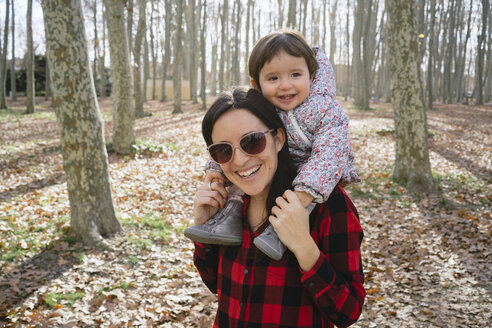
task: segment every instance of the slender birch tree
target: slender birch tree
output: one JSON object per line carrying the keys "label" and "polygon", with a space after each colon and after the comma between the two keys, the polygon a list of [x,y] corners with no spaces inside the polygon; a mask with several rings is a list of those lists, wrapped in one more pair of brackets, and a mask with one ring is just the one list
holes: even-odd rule
{"label": "slender birch tree", "polygon": [[34,64],[34,53],[33,44],[32,21],[32,0],[28,0],[28,5],[26,19],[27,17],[27,35],[26,33],[27,41],[26,64],[26,101],[27,99],[26,108],[26,114],[30,114],[34,113],[35,107],[35,87]]}
{"label": "slender birch tree", "polygon": [[173,82],[174,104],[173,114],[182,113],[181,104],[182,100],[181,93],[181,68],[182,46],[182,31],[183,9],[183,3],[181,0],[177,0],[176,17],[176,32],[174,42],[174,49],[173,72]]}
{"label": "slender birch tree", "polygon": [[12,0],[11,9],[12,7],[11,24],[11,34],[12,38],[11,47],[11,54],[10,77],[10,88],[11,94],[10,96],[11,100],[17,100],[16,91],[16,87],[15,60],[15,13],[14,8],[15,10],[14,0]]}
{"label": "slender birch tree", "polygon": [[5,21],[4,36],[3,43],[2,52],[0,60],[0,109],[7,109],[6,100],[6,62],[7,56],[8,38],[9,22],[9,18],[10,0],[6,0]]}

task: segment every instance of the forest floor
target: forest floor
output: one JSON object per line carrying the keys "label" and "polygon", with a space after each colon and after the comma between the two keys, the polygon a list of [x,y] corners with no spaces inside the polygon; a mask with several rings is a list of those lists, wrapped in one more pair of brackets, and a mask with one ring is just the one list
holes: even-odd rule
{"label": "forest floor", "polygon": [[[172,104],[148,101],[145,108],[152,116],[136,120],[135,129],[138,140],[135,152],[129,156],[120,156],[110,152],[109,159],[114,204],[124,232],[110,240],[112,250],[100,251],[79,245],[69,234],[69,204],[55,118],[50,103],[39,99],[35,115],[23,115],[25,99],[9,104],[12,109],[0,113],[0,327],[211,327],[217,300],[203,285],[192,263],[193,244],[181,234],[192,221],[192,200],[196,186],[203,178],[202,168],[207,156],[200,130],[202,112],[196,106],[185,102],[183,115],[171,115]],[[350,132],[357,168],[363,181],[346,188],[358,209],[365,235],[362,248],[367,294],[362,317],[353,327],[487,327],[492,319],[492,216],[492,106],[438,105],[428,113],[430,160],[437,190],[431,194],[412,194],[390,178],[394,160],[394,128],[391,104],[371,104],[373,110],[356,110],[349,103],[341,102],[350,119]],[[111,99],[103,98],[100,102],[107,140],[111,140]]]}

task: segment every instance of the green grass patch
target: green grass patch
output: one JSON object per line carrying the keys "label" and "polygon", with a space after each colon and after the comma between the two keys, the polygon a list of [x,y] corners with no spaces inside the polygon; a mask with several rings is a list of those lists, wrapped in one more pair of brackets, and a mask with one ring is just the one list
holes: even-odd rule
{"label": "green grass patch", "polygon": [[76,301],[83,298],[84,293],[81,291],[76,291],[78,292],[70,293],[49,293],[44,296],[43,300],[46,305],[51,308],[59,308],[63,306],[67,307],[71,307]]}
{"label": "green grass patch", "polygon": [[125,291],[133,287],[133,282],[122,281],[120,284],[111,286],[108,286],[101,289],[97,292],[98,295],[102,295],[104,293],[110,292],[116,289],[122,289]]}

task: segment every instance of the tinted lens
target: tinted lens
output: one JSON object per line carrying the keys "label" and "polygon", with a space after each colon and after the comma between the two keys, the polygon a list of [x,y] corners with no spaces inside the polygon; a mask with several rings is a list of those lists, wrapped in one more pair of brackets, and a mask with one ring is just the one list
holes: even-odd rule
{"label": "tinted lens", "polygon": [[214,144],[216,145],[212,145],[209,149],[209,152],[213,160],[220,164],[226,163],[227,162],[231,159],[232,155],[232,149],[231,145],[227,144]]}
{"label": "tinted lens", "polygon": [[247,153],[251,155],[254,155],[262,152],[265,148],[266,144],[266,140],[265,133],[261,132],[256,132],[245,136],[241,139],[240,144],[241,148]]}

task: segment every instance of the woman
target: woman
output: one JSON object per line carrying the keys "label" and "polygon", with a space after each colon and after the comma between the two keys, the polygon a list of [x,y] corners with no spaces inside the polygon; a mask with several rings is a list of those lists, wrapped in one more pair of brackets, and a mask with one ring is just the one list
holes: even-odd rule
{"label": "woman", "polygon": [[[358,320],[365,296],[360,250],[363,235],[356,209],[341,187],[336,187],[327,202],[317,205],[310,216],[290,187],[296,174],[287,148],[285,128],[272,105],[256,90],[235,89],[232,94],[222,94],[209,109],[202,122],[202,132],[212,159],[218,163],[228,180],[244,192],[243,244],[239,246],[226,246],[195,243],[194,262],[204,282],[210,290],[218,295],[218,308],[214,327],[320,327],[347,326]],[[221,174],[209,174],[203,184],[198,187],[194,202],[194,224],[204,224],[224,205],[227,194]],[[253,241],[268,225],[268,221],[272,224],[276,232],[289,251],[278,261],[268,258],[254,246]]]}

